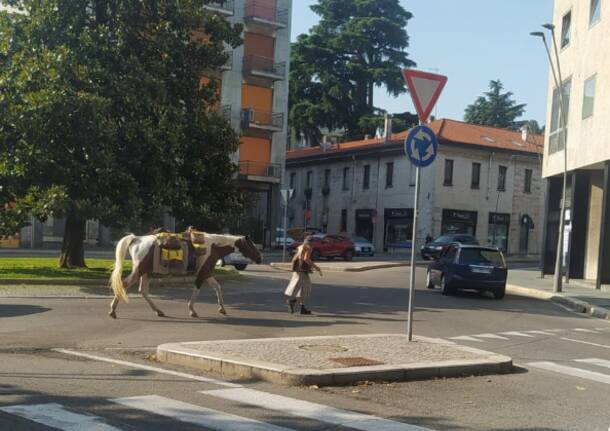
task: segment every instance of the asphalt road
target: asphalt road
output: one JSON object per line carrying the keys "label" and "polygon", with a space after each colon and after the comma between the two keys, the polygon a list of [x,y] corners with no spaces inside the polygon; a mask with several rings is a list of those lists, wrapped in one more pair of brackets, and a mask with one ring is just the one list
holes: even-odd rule
{"label": "asphalt road", "polygon": [[[264,337],[375,333],[405,333],[408,268],[397,268],[358,273],[329,273],[316,278],[311,305],[315,316],[288,315],[282,295],[289,274],[263,266],[252,266],[237,279],[223,281],[228,316],[219,315],[212,291],[203,291],[198,305],[199,319],[187,318],[186,303],[191,290],[180,288],[159,290],[152,286],[155,302],[169,317],[159,319],[139,297],[119,306],[117,321],[106,316],[109,300],[106,288],[0,288],[0,369],[0,430],[35,430],[68,429],[68,423],[79,423],[82,429],[115,430],[200,430],[204,429],[317,430],[327,429],[416,430],[412,425],[435,430],[566,430],[607,431],[610,426],[610,323],[578,315],[545,301],[508,295],[503,301],[468,293],[443,298],[438,291],[416,290],[414,334],[443,338],[513,357],[517,372],[508,375],[387,384],[370,384],[333,388],[287,388],[259,382],[236,382],[251,402],[225,401],[215,390],[227,389],[227,382],[211,374],[202,382],[201,373],[154,362],[154,348],[167,342]],[[255,406],[268,399],[275,408]],[[71,355],[70,351],[94,356],[87,358]],[[423,285],[423,272],[418,275],[418,285]],[[187,375],[167,374],[177,370]],[[350,412],[359,412],[369,416],[357,416]]]}

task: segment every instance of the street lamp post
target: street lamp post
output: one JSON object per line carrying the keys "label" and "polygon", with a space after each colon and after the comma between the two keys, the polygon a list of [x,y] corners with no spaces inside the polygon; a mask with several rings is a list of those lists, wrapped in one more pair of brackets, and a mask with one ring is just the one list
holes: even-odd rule
{"label": "street lamp post", "polygon": [[551,32],[554,48],[555,58],[557,65],[557,71],[555,68],[549,47],[543,32],[532,32],[531,35],[542,39],[549,61],[555,85],[559,95],[559,110],[560,116],[559,120],[560,140],[563,135],[563,151],[564,155],[563,178],[562,196],[560,208],[559,224],[557,246],[557,251],[554,274],[553,287],[554,292],[562,292],[562,284],[563,272],[562,268],[564,227],[565,221],[567,186],[567,133],[565,129],[567,126],[567,120],[564,109],[563,79],[562,80],[558,50],[555,34],[555,26],[552,24],[544,24],[543,27]]}

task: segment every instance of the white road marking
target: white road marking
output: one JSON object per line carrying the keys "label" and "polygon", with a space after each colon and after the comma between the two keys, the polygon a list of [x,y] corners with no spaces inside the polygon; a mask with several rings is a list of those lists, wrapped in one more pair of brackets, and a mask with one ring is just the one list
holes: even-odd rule
{"label": "white road marking", "polygon": [[499,335],[490,333],[486,333],[482,334],[477,334],[473,336],[475,337],[493,339],[509,340],[508,339],[507,337],[503,337]]}
{"label": "white road marking", "polygon": [[483,342],[483,340],[480,340],[471,336],[458,336],[454,337],[450,337],[449,339],[453,340],[462,341],[468,341]]}
{"label": "white road marking", "polygon": [[275,410],[294,416],[307,418],[326,423],[338,425],[363,431],[430,431],[430,429],[355,412],[331,407],[324,405],[273,394],[246,388],[224,389],[204,391],[199,391],[203,394],[251,405],[270,410]]}
{"label": "white road marking", "polygon": [[561,365],[550,362],[542,361],[544,362],[535,362],[525,364],[529,366],[555,372],[574,377],[577,377],[601,383],[610,384],[610,375],[605,374],[578,368]]}
{"label": "white road marking", "polygon": [[523,332],[513,331],[509,331],[507,332],[502,332],[501,334],[505,335],[518,336],[523,337],[534,338],[534,336],[527,334]]}
{"label": "white road marking", "polygon": [[230,383],[228,382],[191,374],[174,371],[165,369],[132,362],[114,359],[65,349],[51,349],[54,351],[65,354],[113,364],[121,365],[132,368],[141,369],[154,372],[198,381],[228,387],[235,387],[233,388],[241,387],[241,385]]}
{"label": "white road marking", "polygon": [[527,333],[540,335],[553,336],[554,334],[550,332],[539,330],[531,330],[527,331],[524,331]]}
{"label": "white road marking", "polygon": [[610,349],[610,346],[608,345],[604,345],[596,343],[588,342],[586,341],[573,339],[565,337],[562,337],[559,339],[564,340],[578,343],[590,345],[598,347]]}
{"label": "white road marking", "polygon": [[202,426],[208,429],[219,431],[294,431],[288,428],[282,427],[227,413],[155,395],[148,395],[113,399],[112,401],[127,407],[145,411],[150,413],[168,417],[184,422]]}
{"label": "white road marking", "polygon": [[546,329],[543,331],[547,332],[558,333],[563,332],[566,330],[562,329]]}
{"label": "white road marking", "polygon": [[576,362],[585,363],[601,367],[610,368],[610,361],[608,360],[601,359],[595,358],[589,358],[587,359],[579,359],[574,361]]}
{"label": "white road marking", "polygon": [[585,333],[599,334],[599,332],[594,330],[587,329],[581,328],[574,328],[573,331]]}
{"label": "white road marking", "polygon": [[66,410],[62,405],[54,403],[47,404],[19,405],[0,407],[0,410],[38,423],[64,431],[120,431],[120,429],[106,424],[98,416],[90,416],[76,413]]}

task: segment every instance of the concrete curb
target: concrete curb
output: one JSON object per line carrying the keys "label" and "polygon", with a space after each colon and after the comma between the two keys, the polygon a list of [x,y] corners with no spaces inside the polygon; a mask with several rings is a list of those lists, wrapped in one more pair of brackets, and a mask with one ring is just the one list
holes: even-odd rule
{"label": "concrete curb", "polygon": [[[109,283],[109,279],[50,279],[0,279],[0,286],[39,286],[43,285],[60,286],[76,286],[99,287],[108,287]],[[152,287],[170,287],[178,285],[187,285],[192,286],[196,280],[194,276],[172,276],[165,278],[152,278]],[[231,270],[224,272],[213,275],[220,279],[228,277],[233,277],[238,275],[237,271]]]}
{"label": "concrete curb", "polygon": [[[512,358],[469,347],[461,346],[443,340],[415,337],[419,339],[441,344],[451,344],[462,350],[481,355],[481,359],[471,360],[453,360],[343,368],[321,370],[317,369],[295,368],[285,365],[253,360],[238,360],[227,356],[208,354],[186,347],[189,343],[169,343],[158,346],[156,356],[159,361],[219,374],[226,378],[249,379],[258,379],[278,384],[293,386],[305,385],[334,386],[348,385],[363,381],[407,381],[462,377],[477,375],[500,374],[510,373],[513,369]],[[244,340],[227,340],[228,343],[239,342]]]}
{"label": "concrete curb", "polygon": [[[390,262],[388,263],[376,263],[368,265],[354,266],[350,267],[334,266],[329,266],[325,265],[320,267],[323,271],[336,272],[362,272],[371,270],[392,268],[399,267],[406,267],[411,265],[407,262]],[[269,266],[282,270],[291,271],[292,267],[290,263],[284,263],[272,262]],[[416,261],[416,265],[420,264]]]}
{"label": "concrete curb", "polygon": [[506,292],[510,294],[547,300],[551,301],[566,307],[576,312],[590,315],[590,316],[606,320],[610,320],[610,310],[589,303],[566,295],[529,288],[515,285],[507,284],[506,288]]}

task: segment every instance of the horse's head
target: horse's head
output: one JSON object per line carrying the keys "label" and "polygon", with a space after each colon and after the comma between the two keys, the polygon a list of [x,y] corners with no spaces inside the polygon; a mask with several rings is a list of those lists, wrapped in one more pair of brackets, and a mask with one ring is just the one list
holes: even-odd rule
{"label": "horse's head", "polygon": [[247,236],[241,237],[235,242],[235,247],[246,257],[258,264],[262,263],[262,255],[250,238]]}

